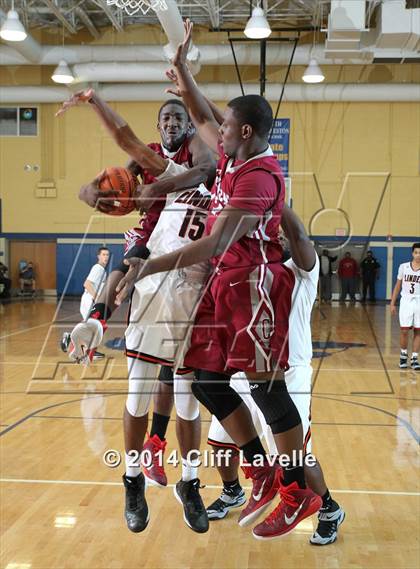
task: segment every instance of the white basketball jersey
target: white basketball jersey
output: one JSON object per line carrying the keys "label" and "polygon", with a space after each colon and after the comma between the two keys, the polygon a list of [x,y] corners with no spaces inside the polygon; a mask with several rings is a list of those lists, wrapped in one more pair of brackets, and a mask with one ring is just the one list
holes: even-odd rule
{"label": "white basketball jersey", "polygon": [[413,269],[411,262],[400,264],[397,278],[402,281],[401,294],[402,298],[407,298],[420,297],[420,268],[416,270]]}
{"label": "white basketball jersey", "polygon": [[316,298],[319,275],[319,259],[317,254],[315,264],[311,271],[307,272],[301,269],[290,259],[283,264],[292,270],[295,276],[295,283],[292,295],[292,306],[289,321],[289,366],[310,366],[312,358],[311,313]]}
{"label": "white basketball jersey", "polygon": [[[201,238],[204,234],[211,198],[211,194],[204,185],[200,183],[199,187],[168,194],[165,206],[161,213],[158,221],[147,244],[151,252],[151,259],[174,251],[188,244]],[[209,269],[208,261],[189,267],[188,271],[208,273]]]}

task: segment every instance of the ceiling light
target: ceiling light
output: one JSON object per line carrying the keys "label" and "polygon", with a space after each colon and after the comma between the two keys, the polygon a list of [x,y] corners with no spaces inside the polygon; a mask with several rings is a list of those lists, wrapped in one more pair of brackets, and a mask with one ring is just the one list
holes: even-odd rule
{"label": "ceiling light", "polygon": [[0,32],[0,36],[3,40],[7,41],[16,42],[23,41],[27,36],[27,34],[24,27],[20,21],[18,13],[13,9],[7,12],[7,17],[2,26]]}
{"label": "ceiling light", "polygon": [[54,82],[58,83],[67,84],[74,82],[74,76],[67,63],[65,60],[61,60],[51,76]]}
{"label": "ceiling light", "polygon": [[248,21],[245,28],[244,33],[248,38],[253,39],[262,39],[266,38],[271,34],[271,30],[267,20],[261,7],[255,7],[252,11],[252,16]]}
{"label": "ceiling light", "polygon": [[308,66],[305,71],[302,77],[302,80],[307,83],[319,83],[324,81],[325,77],[323,73],[316,60],[317,59],[311,59]]}

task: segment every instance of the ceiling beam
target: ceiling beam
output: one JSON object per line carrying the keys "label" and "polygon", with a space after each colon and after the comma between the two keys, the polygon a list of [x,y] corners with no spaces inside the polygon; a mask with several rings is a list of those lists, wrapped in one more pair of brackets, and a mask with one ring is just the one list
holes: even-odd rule
{"label": "ceiling beam", "polygon": [[88,15],[81,7],[77,7],[75,11],[78,16],[95,39],[99,39],[100,35],[99,31],[97,29]]}
{"label": "ceiling beam", "polygon": [[44,4],[46,4],[46,5],[56,17],[71,34],[75,34],[77,33],[77,29],[66,19],[60,10],[55,3],[51,0],[43,0]]}
{"label": "ceiling beam", "polygon": [[211,24],[214,29],[218,29],[220,26],[220,16],[218,8],[217,8],[215,0],[206,0],[207,6],[207,11],[209,15]]}
{"label": "ceiling beam", "polygon": [[109,7],[106,2],[106,0],[94,0],[96,5],[98,5],[104,12],[115,28],[119,31],[124,31],[122,26],[113,12]]}

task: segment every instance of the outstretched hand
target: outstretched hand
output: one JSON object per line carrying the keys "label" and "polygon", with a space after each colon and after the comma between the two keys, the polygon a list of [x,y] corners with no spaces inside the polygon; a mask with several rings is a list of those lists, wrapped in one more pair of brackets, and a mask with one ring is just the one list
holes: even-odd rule
{"label": "outstretched hand", "polygon": [[187,55],[190,47],[192,36],[193,23],[188,19],[184,23],[184,39],[182,43],[178,45],[178,47],[174,57],[172,60],[173,67],[180,67],[186,64],[187,59]]}
{"label": "outstretched hand", "polygon": [[124,264],[129,265],[129,269],[125,276],[121,280],[116,287],[117,295],[114,303],[119,306],[131,293],[137,280],[146,276],[147,276],[147,261],[138,257],[124,258]]}
{"label": "outstretched hand", "polygon": [[165,93],[170,93],[178,97],[181,97],[181,93],[178,82],[178,77],[174,69],[171,68],[166,71],[166,75],[169,80],[173,83],[173,86],[165,89]]}
{"label": "outstretched hand", "polygon": [[64,101],[61,108],[57,112],[54,116],[59,116],[65,113],[69,109],[80,104],[89,102],[95,93],[94,89],[90,88],[78,92],[72,95],[68,100]]}

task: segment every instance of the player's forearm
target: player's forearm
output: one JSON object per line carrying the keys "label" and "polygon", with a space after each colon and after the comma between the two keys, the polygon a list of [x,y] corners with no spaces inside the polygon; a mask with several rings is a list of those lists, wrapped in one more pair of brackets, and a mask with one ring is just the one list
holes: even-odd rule
{"label": "player's forearm", "polygon": [[399,280],[397,280],[397,282],[394,288],[391,299],[391,306],[395,306],[396,303],[401,289],[401,281]]}
{"label": "player's forearm", "polygon": [[182,64],[177,67],[178,85],[183,100],[195,125],[198,127],[206,122],[214,120],[213,112],[207,100],[198,87],[186,65]]}
{"label": "player's forearm", "polygon": [[316,259],[315,249],[309,239],[303,224],[296,214],[289,208],[285,206],[282,217],[281,224],[286,237],[289,241],[292,259],[298,267],[306,271],[310,271],[314,266]]}
{"label": "player's forearm", "polygon": [[94,287],[90,281],[85,281],[84,286],[85,290],[94,298],[96,297],[96,291]]}
{"label": "player's forearm", "polygon": [[172,177],[159,180],[153,184],[153,197],[159,197],[179,190],[197,187],[198,185],[207,181],[208,177],[208,168],[205,166],[196,166],[180,174]]}
{"label": "player's forearm", "polygon": [[95,93],[90,100],[92,107],[118,146],[130,156],[132,160],[136,161],[141,166],[149,171],[151,175],[156,176],[162,173],[167,168],[167,161],[156,153],[141,141],[137,137],[125,120]]}
{"label": "player's forearm", "polygon": [[206,97],[205,98],[213,114],[213,116],[216,122],[220,125],[222,124],[224,120],[223,113],[211,100]]}

